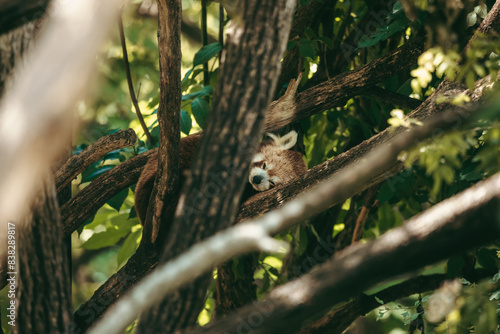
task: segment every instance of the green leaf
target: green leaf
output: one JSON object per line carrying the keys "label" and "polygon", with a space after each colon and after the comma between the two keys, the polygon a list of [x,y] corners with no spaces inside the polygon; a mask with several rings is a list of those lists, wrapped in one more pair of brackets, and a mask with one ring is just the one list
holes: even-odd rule
{"label": "green leaf", "polygon": [[289,41],[287,44],[287,50],[294,48],[297,44],[297,41]]}
{"label": "green leaf", "polygon": [[386,303],[384,301],[380,299],[376,296],[374,296],[375,300],[380,304],[383,305]]}
{"label": "green leaf", "polygon": [[93,180],[102,174],[110,170],[114,167],[116,167],[113,165],[104,165],[97,168],[90,168],[83,172],[82,175],[82,179],[81,183],[84,183],[89,182]]}
{"label": "green leaf", "polygon": [[308,57],[313,58],[316,54],[315,46],[316,42],[311,40],[305,39],[301,39],[299,42],[299,51],[301,56],[304,57]]}
{"label": "green leaf", "polygon": [[137,213],[135,207],[136,206],[132,206],[132,207],[129,214],[128,219],[132,219],[137,217]]}
{"label": "green leaf", "polygon": [[301,225],[298,228],[299,242],[297,246],[296,245],[296,250],[295,250],[297,255],[301,255],[306,251],[308,243],[308,234],[305,227]]}
{"label": "green leaf", "polygon": [[269,270],[269,272],[277,277],[281,276],[280,275],[280,274],[279,270],[273,267],[271,267],[267,270]]}
{"label": "green leaf", "polygon": [[193,62],[193,67],[207,62],[212,58],[218,54],[222,49],[222,47],[220,43],[216,42],[216,43],[209,44],[203,47],[195,54]]}
{"label": "green leaf", "polygon": [[497,270],[497,261],[496,252],[493,250],[485,248],[483,248],[479,250],[477,254],[478,262],[482,267],[486,269]]}
{"label": "green leaf", "polygon": [[268,291],[270,286],[270,275],[266,272],[264,272],[262,280],[262,291]]}
{"label": "green leaf", "polygon": [[142,228],[137,228],[136,230],[131,232],[126,238],[122,246],[118,252],[117,257],[117,263],[118,267],[119,267],[134,254],[138,247],[142,237]]}
{"label": "green leaf", "polygon": [[181,130],[184,134],[189,135],[192,125],[192,121],[191,117],[187,111],[183,110],[181,110]]}
{"label": "green leaf", "polygon": [[117,211],[119,212],[121,207],[123,203],[127,197],[128,193],[128,188],[126,188],[109,200],[107,203],[109,205]]}
{"label": "green leaf", "polygon": [[203,98],[196,98],[196,99],[192,101],[191,107],[193,115],[195,119],[198,124],[202,129],[204,128],[206,124],[206,120],[210,109],[210,106],[208,102]]}
{"label": "green leaf", "polygon": [[498,272],[493,276],[494,277],[490,279],[490,282],[495,283],[497,283],[500,279],[500,272]]}
{"label": "green leaf", "polygon": [[128,220],[126,212],[123,214],[117,215],[110,220],[110,223],[107,227],[106,231],[101,232],[93,234],[87,241],[82,244],[82,247],[86,249],[99,249],[104,247],[108,247],[116,244],[116,243],[130,232],[130,229],[134,222],[133,220]]}
{"label": "green leaf", "polygon": [[465,263],[464,259],[460,256],[457,256],[453,257],[448,260],[446,268],[447,268],[447,273],[448,277],[456,277],[462,269]]}
{"label": "green leaf", "polygon": [[322,42],[330,49],[334,48],[333,47],[333,40],[330,38],[325,36],[321,36],[317,39]]}
{"label": "green leaf", "polygon": [[394,197],[395,194],[396,196],[397,191],[395,187],[392,183],[390,185],[389,182],[386,182],[381,185],[378,195],[377,193],[377,197],[380,203],[383,203],[389,200]]}
{"label": "green leaf", "polygon": [[496,299],[494,300],[499,300],[500,298],[500,290],[498,290],[493,293],[491,295],[489,299],[490,301]]}
{"label": "green leaf", "polygon": [[382,28],[368,36],[363,36],[360,40],[358,44],[358,49],[361,48],[372,46],[376,44],[381,41],[385,40],[390,37],[394,34],[403,30],[407,27],[409,22],[407,18],[404,17],[393,22],[386,27]]}
{"label": "green leaf", "polygon": [[185,75],[183,79],[182,80],[183,85],[184,83],[187,79],[188,79],[192,72],[193,72],[194,68],[193,68],[189,70],[188,70]]}
{"label": "green leaf", "polygon": [[206,86],[199,90],[199,91],[188,94],[182,96],[182,101],[190,100],[196,98],[205,96],[209,96],[213,94],[213,88],[210,86]]}
{"label": "green leaf", "polygon": [[155,126],[151,131],[150,133],[152,137],[155,142],[159,142],[159,126]]}
{"label": "green leaf", "polygon": [[392,14],[396,14],[402,11],[403,9],[402,3],[399,1],[397,1],[394,5],[392,10]]}
{"label": "green leaf", "polygon": [[314,31],[309,27],[307,27],[305,31],[305,36],[309,39],[313,39],[314,37]]}

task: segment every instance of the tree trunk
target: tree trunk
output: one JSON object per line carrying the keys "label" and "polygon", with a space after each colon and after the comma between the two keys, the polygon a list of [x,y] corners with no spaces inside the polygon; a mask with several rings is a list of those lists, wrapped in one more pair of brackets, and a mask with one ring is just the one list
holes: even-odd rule
{"label": "tree trunk", "polygon": [[14,67],[20,62],[22,61],[24,53],[32,46],[34,39],[39,27],[40,21],[37,22],[29,23],[0,36],[0,99],[3,95],[5,89],[9,86]]}
{"label": "tree trunk", "polygon": [[67,258],[68,252],[64,243],[61,223],[55,188],[52,180],[48,178],[43,182],[43,186],[32,207],[31,212],[23,223],[18,226],[19,237],[16,243],[18,252],[18,286],[16,300],[18,307],[18,320],[14,329],[14,333],[66,333],[72,317],[72,304],[70,291],[71,285],[71,279]]}
{"label": "tree trunk", "polygon": [[[236,214],[252,157],[257,148],[260,135],[264,125],[265,113],[274,93],[282,55],[284,51],[295,5],[295,0],[277,0],[262,4],[242,0],[240,9],[241,17],[233,18],[232,34],[229,38],[223,57],[223,63],[219,74],[220,78],[213,104],[213,109],[205,133],[182,194],[177,212],[177,218],[172,227],[161,262],[165,262],[181,253],[197,242],[230,225]],[[157,307],[142,317],[138,329],[138,333],[172,332],[179,329],[194,325],[203,306],[210,276],[207,274],[194,282],[191,286],[184,288],[169,296]]]}

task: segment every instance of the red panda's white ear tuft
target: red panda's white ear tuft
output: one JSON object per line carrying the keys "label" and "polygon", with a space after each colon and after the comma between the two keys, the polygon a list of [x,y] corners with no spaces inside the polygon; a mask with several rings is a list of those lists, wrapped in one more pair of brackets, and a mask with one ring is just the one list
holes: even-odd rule
{"label": "red panda's white ear tuft", "polygon": [[298,135],[296,131],[293,130],[281,137],[270,133],[267,135],[273,140],[275,145],[278,146],[283,149],[286,150],[290,149],[296,144]]}

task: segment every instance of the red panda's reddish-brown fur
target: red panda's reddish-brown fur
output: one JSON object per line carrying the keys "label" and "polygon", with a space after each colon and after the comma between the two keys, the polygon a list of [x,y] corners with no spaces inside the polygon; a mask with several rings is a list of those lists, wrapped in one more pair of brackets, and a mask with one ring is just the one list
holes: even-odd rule
{"label": "red panda's reddish-brown fur", "polygon": [[[295,145],[297,137],[296,133],[294,132],[282,137],[270,135],[272,139],[261,144],[260,148],[252,163],[248,186],[243,197],[243,201],[247,199],[258,191],[266,190],[279,184],[287,182],[306,172],[307,168],[302,158],[302,154],[288,149]],[[137,214],[142,224],[144,223],[157,171],[158,157],[155,153],[147,162],[135,188],[135,206]],[[194,134],[180,139],[179,158],[180,186],[185,182],[184,172],[189,169],[201,139],[201,134]],[[179,198],[179,191],[177,194],[167,201],[168,211],[168,215],[172,215],[169,219],[173,218],[173,214]],[[252,181],[253,176],[258,174],[261,182],[255,185]],[[267,187],[263,187],[264,181],[268,182]]]}
{"label": "red panda's reddish-brown fur", "polygon": [[[152,155],[146,164],[137,183],[135,190],[135,206],[137,214],[142,225],[146,219],[146,215],[157,172],[158,164],[158,155],[156,149],[156,154]],[[189,169],[201,139],[201,134],[194,134],[189,136],[185,137],[180,140],[179,153],[179,183],[181,186],[184,182],[184,171]],[[178,196],[177,195],[174,202],[178,202]]]}

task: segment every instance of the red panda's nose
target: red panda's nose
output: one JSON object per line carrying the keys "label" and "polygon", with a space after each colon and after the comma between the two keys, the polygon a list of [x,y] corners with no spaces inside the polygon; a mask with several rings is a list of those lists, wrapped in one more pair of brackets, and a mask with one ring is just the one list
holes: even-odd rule
{"label": "red panda's nose", "polygon": [[261,183],[262,179],[263,178],[259,175],[255,175],[254,177],[253,175],[252,181],[253,183],[258,185],[259,184]]}

